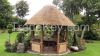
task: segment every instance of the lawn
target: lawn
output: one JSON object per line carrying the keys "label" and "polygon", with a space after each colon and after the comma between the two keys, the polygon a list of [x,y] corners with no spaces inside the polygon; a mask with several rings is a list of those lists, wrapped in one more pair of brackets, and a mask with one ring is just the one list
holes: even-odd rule
{"label": "lawn", "polygon": [[87,46],[86,50],[79,52],[72,53],[67,55],[63,55],[66,56],[100,56],[100,41],[94,41],[94,43],[90,43],[86,44],[86,48]]}
{"label": "lawn", "polygon": [[[86,50],[79,52],[72,53],[65,55],[62,56],[100,56],[100,52],[99,54],[100,50],[100,41],[94,41],[94,43],[90,43],[86,44],[86,48],[87,46]],[[0,32],[0,56],[40,56],[38,55],[33,54],[35,55],[31,54],[25,53],[9,53],[4,51],[5,47],[4,48],[4,44],[7,39],[8,34],[6,33],[1,34]],[[14,43],[14,41],[16,38],[17,32],[15,32],[11,34],[11,38],[9,39],[11,39],[11,43]]]}

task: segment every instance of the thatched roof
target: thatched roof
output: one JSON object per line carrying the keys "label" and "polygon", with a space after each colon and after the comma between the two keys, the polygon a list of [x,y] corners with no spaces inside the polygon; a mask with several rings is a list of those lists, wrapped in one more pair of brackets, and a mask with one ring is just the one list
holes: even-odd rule
{"label": "thatched roof", "polygon": [[46,6],[44,7],[35,15],[29,20],[26,22],[26,25],[56,25],[69,26],[74,26],[73,22],[67,17],[62,13],[60,13],[62,12],[55,7],[53,6]]}

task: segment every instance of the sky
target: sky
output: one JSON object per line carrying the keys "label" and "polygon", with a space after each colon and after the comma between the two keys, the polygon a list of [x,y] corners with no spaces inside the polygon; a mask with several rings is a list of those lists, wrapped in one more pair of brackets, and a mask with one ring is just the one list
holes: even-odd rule
{"label": "sky", "polygon": [[[29,19],[33,16],[40,10],[45,6],[48,5],[53,5],[52,2],[54,0],[25,0],[23,1],[27,1],[27,2],[29,6],[29,10],[28,14],[30,14],[26,16],[25,19]],[[12,6],[13,5],[14,5],[20,1],[22,0],[8,0]],[[87,11],[84,10],[79,14],[84,15],[84,13]]]}
{"label": "sky", "polygon": [[[30,15],[28,15],[24,18],[29,19],[33,16],[41,9],[45,6],[48,5],[52,5],[52,1],[54,0],[24,0],[27,1],[27,2],[29,6],[29,12],[27,13]],[[21,0],[7,0],[9,1],[11,5],[15,5],[16,3],[20,1]]]}

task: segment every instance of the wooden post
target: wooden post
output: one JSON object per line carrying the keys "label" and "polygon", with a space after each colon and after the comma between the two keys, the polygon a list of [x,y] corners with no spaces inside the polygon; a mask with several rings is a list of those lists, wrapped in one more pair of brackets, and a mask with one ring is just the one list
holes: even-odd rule
{"label": "wooden post", "polygon": [[67,48],[68,44],[67,37],[68,39],[67,34],[68,36],[67,26],[65,27],[66,29],[65,33],[66,37],[65,41],[67,44],[66,43],[67,47],[66,45],[66,51],[68,51],[68,46]]}
{"label": "wooden post", "polygon": [[67,42],[67,28],[66,30],[67,26],[66,28],[65,26],[64,37],[65,42]]}
{"label": "wooden post", "polygon": [[66,31],[64,31],[64,40],[66,43]]}
{"label": "wooden post", "polygon": [[59,43],[60,35],[60,31],[58,29],[57,36],[57,53],[59,53],[59,47],[60,49]]}
{"label": "wooden post", "polygon": [[33,41],[34,37],[34,26],[31,26],[31,34],[30,38],[31,36],[31,41]]}
{"label": "wooden post", "polygon": [[32,43],[34,39],[34,28],[35,27],[31,26],[30,34],[31,34],[30,38],[31,40],[30,41],[31,47],[30,47],[32,51]]}
{"label": "wooden post", "polygon": [[41,54],[43,51],[43,39],[44,35],[43,24],[41,27],[41,36],[42,34],[41,38],[41,42],[40,45],[41,43],[40,47],[41,51],[40,49]]}

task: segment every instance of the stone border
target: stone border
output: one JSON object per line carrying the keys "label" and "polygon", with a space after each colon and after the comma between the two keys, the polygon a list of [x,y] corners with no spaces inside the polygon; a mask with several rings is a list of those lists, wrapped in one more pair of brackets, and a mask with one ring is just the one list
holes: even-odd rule
{"label": "stone border", "polygon": [[70,50],[66,51],[68,52],[58,54],[54,53],[46,53],[42,54],[31,51],[27,51],[28,53],[35,54],[39,54],[41,56],[59,56],[64,55],[70,53]]}

